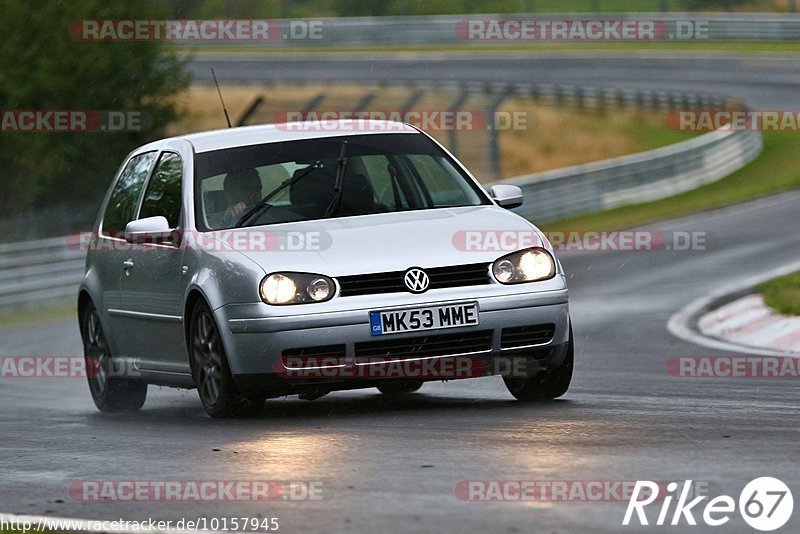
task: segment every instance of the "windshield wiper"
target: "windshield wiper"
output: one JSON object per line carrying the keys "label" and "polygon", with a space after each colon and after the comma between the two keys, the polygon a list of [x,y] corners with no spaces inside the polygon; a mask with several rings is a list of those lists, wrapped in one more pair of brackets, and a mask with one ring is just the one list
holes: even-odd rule
{"label": "windshield wiper", "polygon": [[318,160],[302,171],[303,172],[284,181],[264,197],[256,204],[242,215],[238,220],[235,226],[237,228],[241,227],[251,218],[258,213],[266,210],[269,206],[268,201],[284,189],[295,183],[307,175],[313,170],[322,166],[322,162]]}
{"label": "windshield wiper", "polygon": [[343,140],[341,147],[339,156],[337,160],[337,170],[336,179],[334,187],[334,196],[327,208],[324,215],[324,218],[328,218],[334,215],[338,211],[341,206],[343,191],[343,181],[346,168],[346,156],[347,140]]}

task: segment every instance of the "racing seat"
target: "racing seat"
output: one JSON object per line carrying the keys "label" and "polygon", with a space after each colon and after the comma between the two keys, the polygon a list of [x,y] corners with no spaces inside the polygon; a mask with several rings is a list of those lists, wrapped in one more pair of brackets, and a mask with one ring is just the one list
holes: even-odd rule
{"label": "racing seat", "polygon": [[[334,189],[336,178],[334,173],[324,168],[314,170],[291,186],[290,193],[290,201],[294,209],[305,217],[311,219],[323,218],[327,209],[334,197]],[[375,209],[374,191],[371,184],[364,174],[352,174],[344,176],[342,188],[342,201],[337,214],[343,216],[373,213]]]}
{"label": "racing seat", "polygon": [[375,209],[375,201],[374,190],[371,183],[365,175],[361,174],[352,174],[346,176],[343,181],[342,202],[338,214],[341,215],[354,215],[370,213],[374,213]]}
{"label": "racing seat", "polygon": [[[318,219],[323,217],[328,206],[332,200],[334,195],[333,191],[336,175],[322,166],[311,171],[305,176],[290,186],[289,197],[293,209],[307,219]],[[305,168],[294,172],[293,178],[304,172]]]}

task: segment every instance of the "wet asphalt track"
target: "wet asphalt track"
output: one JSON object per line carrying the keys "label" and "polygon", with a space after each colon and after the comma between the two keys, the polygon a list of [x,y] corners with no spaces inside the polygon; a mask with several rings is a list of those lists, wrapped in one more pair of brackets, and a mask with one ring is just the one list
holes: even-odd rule
{"label": "wet asphalt track", "polygon": [[[797,259],[800,242],[800,191],[652,226],[659,231],[706,231],[706,251],[574,253],[561,255],[569,277],[577,351],[573,387],[563,400],[529,405],[514,402],[498,378],[428,384],[406,400],[387,402],[374,390],[337,393],[314,402],[291,399],[270,400],[262,416],[251,420],[217,421],[205,417],[194,392],[152,388],[144,411],[134,415],[105,416],[95,412],[83,379],[0,379],[0,511],[88,518],[129,519],[253,516],[278,517],[283,532],[481,532],[620,532],[624,503],[466,503],[454,496],[457,482],[470,479],[575,480],[693,479],[708,482],[713,492],[737,495],[747,481],[766,474],[782,478],[800,498],[800,466],[797,461],[800,411],[797,380],[733,379],[699,380],[671,377],[666,371],[667,357],[721,354],[676,339],[665,330],[669,316],[698,296]],[[248,503],[79,502],[69,496],[71,483],[83,479],[142,480],[274,479],[323,481],[323,501]],[[76,324],[72,321],[0,332],[1,355],[78,354],[80,347]],[[739,517],[718,532],[751,532]],[[783,531],[797,532],[799,512]],[[685,532],[685,526],[658,531]]]}

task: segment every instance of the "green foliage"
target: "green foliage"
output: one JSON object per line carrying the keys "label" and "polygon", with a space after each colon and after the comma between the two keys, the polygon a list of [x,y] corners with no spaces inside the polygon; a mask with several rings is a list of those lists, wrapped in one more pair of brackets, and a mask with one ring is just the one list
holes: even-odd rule
{"label": "green foliage", "polygon": [[0,55],[0,108],[7,110],[98,110],[135,111],[151,119],[152,126],[145,131],[119,133],[101,132],[42,133],[38,132],[0,132],[0,218],[7,218],[32,209],[44,209],[57,205],[80,206],[85,210],[95,207],[124,156],[135,147],[163,135],[163,128],[177,116],[177,110],[169,100],[170,96],[187,86],[188,80],[181,63],[169,49],[169,44],[160,42],[83,42],[75,40],[68,32],[70,22],[82,19],[162,18],[170,14],[161,11],[157,2],[149,0],[133,0],[123,3],[112,3],[101,0],[69,0],[32,3],[26,0],[2,0],[0,27],[3,43]]}
{"label": "green foliage", "polygon": [[793,315],[800,315],[800,273],[794,273],[783,277],[766,282],[758,287],[763,293],[766,304],[777,311],[781,313]]}

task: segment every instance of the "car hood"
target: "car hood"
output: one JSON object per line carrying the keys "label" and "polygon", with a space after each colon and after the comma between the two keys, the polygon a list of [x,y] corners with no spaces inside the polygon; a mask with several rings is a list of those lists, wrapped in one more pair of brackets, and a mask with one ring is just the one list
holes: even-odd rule
{"label": "car hood", "polygon": [[280,271],[309,272],[334,276],[406,270],[411,267],[426,268],[474,263],[491,262],[507,253],[532,246],[543,246],[552,252],[549,242],[532,224],[515,214],[497,206],[476,206],[390,213],[280,224],[236,230],[246,235],[231,238],[231,231],[212,232],[214,236],[260,265],[266,273]]}

